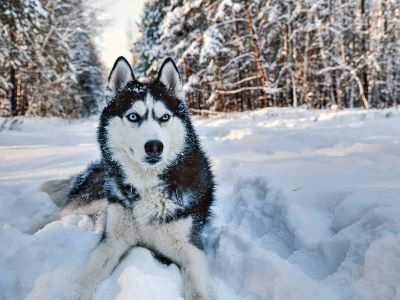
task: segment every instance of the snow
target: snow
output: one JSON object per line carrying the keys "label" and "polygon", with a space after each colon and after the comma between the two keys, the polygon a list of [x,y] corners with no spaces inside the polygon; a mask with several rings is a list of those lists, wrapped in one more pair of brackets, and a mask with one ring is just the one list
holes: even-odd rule
{"label": "snow", "polygon": [[[332,110],[274,109],[270,108],[246,113],[221,114],[207,118],[195,118],[195,123],[205,148],[210,155],[217,180],[217,199],[214,209],[214,220],[206,234],[206,245],[210,268],[210,289],[213,299],[400,299],[400,127],[400,110],[395,108],[383,110]],[[82,170],[88,162],[99,157],[95,139],[96,119],[69,122],[57,119],[23,119],[22,123],[10,130],[4,129],[0,133],[0,299],[64,299],[68,297],[80,267],[101,236],[88,216],[69,216],[48,225],[33,236],[22,232],[55,209],[48,196],[37,189],[47,179],[62,178]],[[160,264],[145,247],[131,250],[110,276],[99,285],[94,299],[183,299],[183,282],[177,266]]]}
{"label": "snow", "polygon": [[200,55],[200,63],[202,63],[207,62],[208,58],[216,56],[216,55],[218,51],[222,46],[222,35],[216,27],[212,27],[208,29],[207,30],[203,36],[203,40],[204,40]]}

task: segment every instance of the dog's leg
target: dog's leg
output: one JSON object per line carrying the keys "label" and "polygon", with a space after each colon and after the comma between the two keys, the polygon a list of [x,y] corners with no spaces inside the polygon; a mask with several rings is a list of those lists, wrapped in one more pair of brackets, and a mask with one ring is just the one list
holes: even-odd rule
{"label": "dog's leg", "polygon": [[106,222],[106,212],[104,211],[102,212],[100,212],[95,215],[94,216],[94,226],[95,230],[94,231],[99,234],[100,234],[104,231]]}
{"label": "dog's leg", "polygon": [[159,252],[180,266],[181,271],[185,284],[185,300],[204,300],[208,299],[208,290],[207,286],[208,282],[208,263],[207,258],[204,252],[190,242],[187,235],[182,231],[177,230],[180,225],[176,223],[176,228],[170,228],[161,232],[154,232],[155,241],[153,245]]}
{"label": "dog's leg", "polygon": [[128,244],[120,240],[106,238],[100,242],[90,255],[78,279],[72,298],[74,300],[90,300],[98,284],[109,275],[117,264],[120,258],[129,248]]}
{"label": "dog's leg", "polygon": [[201,250],[189,243],[188,243],[180,254],[182,258],[181,270],[185,280],[185,300],[203,300],[208,299],[207,287],[208,267],[207,259],[205,253]]}
{"label": "dog's leg", "polygon": [[[80,215],[94,215],[98,213],[103,214],[106,209],[107,205],[107,199],[101,199],[99,200],[95,200],[87,204],[81,205],[78,203],[72,202],[64,207],[64,208],[51,214],[46,216],[43,220],[34,224],[29,229],[23,232],[29,234],[33,234],[35,233],[50,223],[60,219],[66,216],[75,214]],[[100,224],[99,222],[99,226],[103,226]],[[100,219],[99,221],[104,222]]]}
{"label": "dog's leg", "polygon": [[107,220],[104,238],[99,243],[90,255],[77,281],[76,287],[71,299],[76,300],[90,300],[98,284],[109,275],[118,263],[120,258],[134,243],[133,239],[128,242],[125,238],[125,231],[120,231],[126,228],[126,214],[123,208],[118,205],[109,205],[107,212]]}

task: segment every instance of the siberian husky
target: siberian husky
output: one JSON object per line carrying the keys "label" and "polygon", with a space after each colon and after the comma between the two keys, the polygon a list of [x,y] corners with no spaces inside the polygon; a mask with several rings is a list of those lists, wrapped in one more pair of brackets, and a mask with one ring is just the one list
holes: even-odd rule
{"label": "siberian husky", "polygon": [[116,266],[121,258],[132,246],[145,246],[157,255],[175,263],[180,267],[185,283],[184,296],[186,300],[208,299],[207,286],[207,262],[202,243],[202,232],[210,217],[210,208],[214,198],[214,181],[209,162],[200,145],[199,140],[192,125],[189,112],[183,100],[183,91],[177,67],[171,58],[165,60],[155,81],[146,83],[136,80],[130,65],[125,58],[121,57],[116,61],[108,79],[106,91],[106,104],[101,114],[97,133],[101,154],[101,160],[92,164],[83,172],[67,180],[48,181],[41,187],[61,209],[59,213],[48,218],[46,222],[68,214],[84,214],[93,215],[100,211],[105,211],[105,225],[101,239],[83,267],[75,288],[72,299],[90,300],[98,283],[108,276]]}

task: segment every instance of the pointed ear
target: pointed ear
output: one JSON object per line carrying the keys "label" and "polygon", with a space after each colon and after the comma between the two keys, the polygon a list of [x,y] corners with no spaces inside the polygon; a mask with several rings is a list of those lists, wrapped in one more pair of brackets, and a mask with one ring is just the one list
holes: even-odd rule
{"label": "pointed ear", "polygon": [[129,63],[125,58],[121,56],[116,61],[109,76],[105,94],[108,98],[113,98],[118,90],[126,86],[127,83],[134,80],[134,75],[131,67]]}
{"label": "pointed ear", "polygon": [[172,58],[168,57],[163,63],[160,69],[158,76],[157,81],[165,85],[167,88],[169,90],[178,98],[182,100],[184,99],[184,94],[179,72]]}

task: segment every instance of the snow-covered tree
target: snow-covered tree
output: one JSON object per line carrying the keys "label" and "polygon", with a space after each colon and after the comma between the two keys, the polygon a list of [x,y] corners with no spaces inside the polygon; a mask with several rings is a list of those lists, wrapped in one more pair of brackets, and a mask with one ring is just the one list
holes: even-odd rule
{"label": "snow-covered tree", "polygon": [[95,112],[100,98],[98,93],[101,89],[101,68],[92,39],[95,32],[99,27],[91,9],[81,0],[54,1],[44,0],[17,0],[0,2],[0,41],[3,45],[0,49],[0,111],[2,115],[16,115],[20,114],[37,115],[53,115],[67,117],[76,117]]}
{"label": "snow-covered tree", "polygon": [[137,39],[132,50],[140,71],[146,75],[153,74],[159,61],[167,55],[174,57],[182,71],[186,96],[189,106],[194,109],[209,109],[221,111],[244,110],[272,105],[277,106],[338,107],[383,107],[398,103],[400,92],[399,80],[400,48],[400,2],[393,0],[386,1],[378,0],[343,1],[323,0],[242,0],[199,0],[193,1],[176,0],[172,1],[148,1],[140,26],[142,34]]}
{"label": "snow-covered tree", "polygon": [[69,63],[73,72],[73,76],[79,97],[79,115],[86,116],[97,112],[99,108],[99,102],[102,99],[103,89],[102,66],[100,62],[98,52],[93,41],[93,37],[97,36],[101,28],[99,22],[96,18],[97,10],[93,7],[89,6],[88,2],[80,0],[57,0],[59,1],[51,0],[48,7],[52,9],[54,18],[56,21],[57,30],[61,38],[63,38],[65,43],[70,49],[69,53],[70,57]]}
{"label": "snow-covered tree", "polygon": [[134,44],[132,50],[134,57],[133,65],[135,72],[144,76],[148,76],[156,74],[158,67],[158,61],[159,57],[165,57],[167,54],[165,48],[161,43],[160,38],[160,26],[165,16],[164,9],[170,5],[170,0],[151,0],[146,2],[138,29],[139,33],[139,37]]}
{"label": "snow-covered tree", "polygon": [[0,54],[0,85],[3,114],[15,114],[20,111],[24,112],[27,107],[27,94],[22,95],[18,90],[21,86],[21,82],[29,79],[29,75],[27,71],[33,69],[37,66],[33,58],[36,54],[35,47],[36,38],[41,36],[43,29],[47,27],[47,14],[38,2],[33,0],[19,0],[14,1],[0,1],[0,37],[1,41]]}

